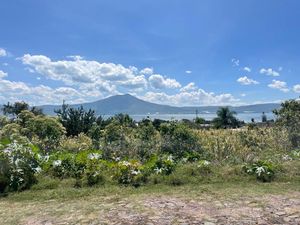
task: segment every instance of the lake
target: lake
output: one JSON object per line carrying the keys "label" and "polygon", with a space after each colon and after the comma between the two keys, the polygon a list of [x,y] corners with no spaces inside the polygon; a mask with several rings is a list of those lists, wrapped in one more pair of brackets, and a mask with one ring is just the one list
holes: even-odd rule
{"label": "lake", "polygon": [[[130,115],[135,121],[139,121],[145,118],[155,119],[170,120],[179,120],[186,119],[191,120],[195,119],[196,115],[197,114],[148,114],[146,115]],[[250,113],[252,112],[246,113],[247,112],[243,113],[238,113],[236,116],[239,120],[247,122],[251,122],[251,119],[254,118],[256,122],[261,122],[262,114],[263,113]],[[198,117],[204,118],[206,120],[211,120],[216,117],[216,113],[200,113],[199,112]],[[273,113],[265,113],[265,116],[266,114],[268,120],[276,118],[275,117]],[[109,115],[104,116],[109,118]]]}

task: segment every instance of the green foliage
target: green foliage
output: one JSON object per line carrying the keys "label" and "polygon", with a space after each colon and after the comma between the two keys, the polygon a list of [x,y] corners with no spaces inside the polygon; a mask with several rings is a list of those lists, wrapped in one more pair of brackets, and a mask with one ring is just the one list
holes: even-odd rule
{"label": "green foliage", "polygon": [[93,148],[93,144],[91,138],[90,138],[86,135],[84,133],[80,133],[78,136],[72,137],[64,137],[60,140],[59,147],[61,149],[70,152],[75,152],[89,150]]}
{"label": "green foliage", "polygon": [[300,104],[299,100],[290,100],[286,101],[281,104],[281,108],[277,110],[274,110],[274,114],[277,116],[276,123],[278,126],[287,130],[289,135],[289,138],[294,148],[295,147],[300,147]]}
{"label": "green foliage", "polygon": [[27,189],[37,182],[35,174],[41,170],[35,157],[35,154],[30,147],[18,144],[15,142],[5,146],[0,152],[0,186],[1,192],[7,191],[19,191]]}
{"label": "green foliage", "polygon": [[247,174],[256,176],[257,179],[263,182],[270,182],[274,179],[275,175],[275,170],[274,166],[271,162],[265,161],[258,161],[254,163],[249,165],[245,165],[243,168],[244,170]]}
{"label": "green foliage", "polygon": [[27,110],[29,109],[29,105],[25,102],[21,101],[23,102],[15,102],[14,104],[10,104],[8,101],[8,103],[3,105],[3,110],[2,108],[4,115],[11,115],[15,116],[22,112],[23,110]]}
{"label": "green foliage", "polygon": [[218,129],[221,128],[225,129],[228,128],[235,128],[239,126],[239,122],[235,116],[236,112],[232,111],[227,107],[221,107],[217,112],[217,118],[213,119],[212,124],[213,122],[214,127]]}
{"label": "green foliage", "polygon": [[54,111],[56,112],[58,116],[60,121],[65,128],[66,130],[66,134],[69,136],[76,136],[80,134],[81,133],[88,133],[91,128],[96,121],[97,119],[95,115],[95,111],[90,109],[91,110],[85,111],[82,106],[76,109],[74,108],[70,108],[64,103],[63,102],[62,108],[58,110]]}
{"label": "green foliage", "polygon": [[59,144],[60,139],[63,135],[65,133],[65,129],[62,125],[56,118],[41,116],[36,116],[36,117],[29,119],[26,123],[26,127],[29,131],[32,137],[36,136],[38,139],[37,145],[38,143],[42,148],[43,149],[47,151],[53,150],[53,148],[56,148]]}
{"label": "green foliage", "polygon": [[132,185],[136,187],[140,186],[145,180],[145,176],[142,174],[142,170],[143,170],[142,166],[138,161],[132,160],[130,161],[121,161],[116,163],[114,167],[114,177],[118,182],[119,184],[128,185]]}
{"label": "green foliage", "polygon": [[173,155],[177,158],[181,158],[186,152],[199,152],[199,154],[202,150],[199,144],[197,136],[195,132],[191,129],[182,124],[173,122],[172,123],[166,124],[162,124],[160,128],[161,137],[162,141],[161,151],[164,153],[172,154]]}

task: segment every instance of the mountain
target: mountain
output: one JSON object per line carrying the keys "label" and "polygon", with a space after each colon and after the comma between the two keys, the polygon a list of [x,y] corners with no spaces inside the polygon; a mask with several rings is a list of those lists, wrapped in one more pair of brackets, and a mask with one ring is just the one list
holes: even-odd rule
{"label": "mountain", "polygon": [[[78,107],[82,105],[85,109],[91,109],[95,110],[98,115],[113,115],[119,113],[126,113],[130,115],[159,114],[194,114],[196,110],[200,113],[214,113],[218,110],[219,106],[210,106],[188,107],[179,107],[157,104],[145,101],[128,94],[123,95],[118,95],[106,98],[98,101],[87,103],[70,105],[70,107]],[[241,106],[229,106],[230,108],[238,113],[249,112],[255,113],[270,112],[275,109],[280,107],[280,104],[268,103],[266,104],[261,104]],[[54,110],[61,108],[61,106],[55,105],[43,105],[38,108],[42,108],[44,113],[50,115],[55,115]]]}

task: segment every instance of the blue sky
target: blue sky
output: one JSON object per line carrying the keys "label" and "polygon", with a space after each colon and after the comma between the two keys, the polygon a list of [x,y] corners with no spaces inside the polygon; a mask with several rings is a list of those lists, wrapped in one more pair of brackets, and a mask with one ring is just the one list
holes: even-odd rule
{"label": "blue sky", "polygon": [[226,0],[163,0],[159,1],[137,0],[89,0],[85,1],[55,0],[2,0],[0,7],[0,103],[11,101],[24,100],[32,104],[60,104],[64,98],[68,103],[74,103],[98,100],[112,95],[128,93],[149,101],[174,105],[237,105],[267,102],[277,102],[285,99],[296,98],[300,95],[300,28],[300,2],[296,0]]}

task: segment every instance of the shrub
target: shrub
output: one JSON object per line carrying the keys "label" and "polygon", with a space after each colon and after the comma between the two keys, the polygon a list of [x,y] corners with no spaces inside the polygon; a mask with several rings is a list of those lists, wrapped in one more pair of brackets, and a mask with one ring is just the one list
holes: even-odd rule
{"label": "shrub", "polygon": [[170,175],[174,170],[176,165],[172,155],[165,155],[161,156],[153,155],[150,159],[145,165],[145,169],[146,169],[148,173],[153,173],[153,172],[157,174]]}
{"label": "shrub", "polygon": [[61,149],[70,152],[74,152],[85,151],[91,149],[92,149],[93,146],[92,139],[83,133],[81,133],[77,136],[73,137],[63,137],[60,142],[59,144]]}
{"label": "shrub", "polygon": [[105,180],[104,176],[103,175],[104,166],[103,163],[99,162],[98,159],[97,155],[93,154],[94,155],[90,155],[90,159],[86,165],[85,174],[87,182],[88,185],[91,186],[98,184],[103,184]]}
{"label": "shrub", "polygon": [[274,166],[271,162],[263,161],[259,161],[257,162],[249,165],[245,165],[243,168],[244,170],[247,174],[256,176],[257,179],[263,182],[269,182],[273,180],[275,176],[275,173]]}
{"label": "shrub", "polygon": [[199,144],[199,140],[196,134],[193,130],[182,124],[173,122],[169,124],[162,124],[160,128],[161,137],[162,141],[161,151],[164,153],[172,154],[173,155],[177,158],[182,158],[185,153],[188,152],[202,152],[201,148]]}
{"label": "shrub", "polygon": [[138,161],[133,161],[135,160],[131,161],[121,161],[117,163],[116,164],[114,169],[115,169],[114,177],[118,182],[120,184],[128,185],[132,185],[136,187],[140,186],[145,180],[145,176],[142,173],[142,169],[143,169],[141,165]]}
{"label": "shrub", "polygon": [[[16,143],[13,143],[8,145],[1,151],[0,155],[1,167],[0,165],[1,190],[2,192],[7,189],[11,191],[19,191],[30,188],[34,184],[37,182],[35,175],[35,173],[40,172],[41,170],[35,157],[34,153],[30,147],[22,145]],[[7,179],[9,176],[9,183],[7,187]]]}

